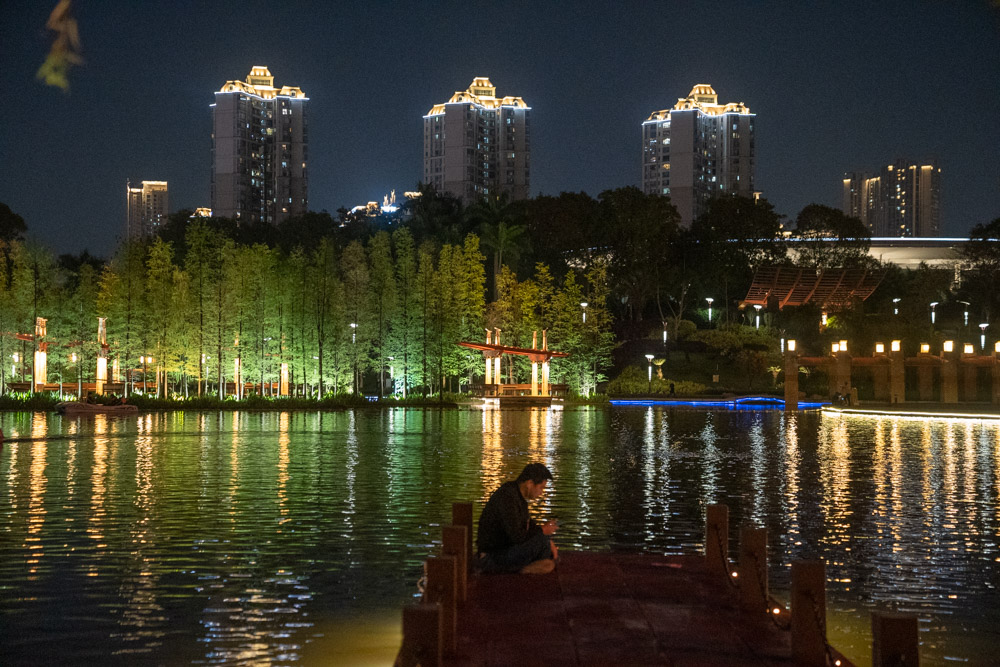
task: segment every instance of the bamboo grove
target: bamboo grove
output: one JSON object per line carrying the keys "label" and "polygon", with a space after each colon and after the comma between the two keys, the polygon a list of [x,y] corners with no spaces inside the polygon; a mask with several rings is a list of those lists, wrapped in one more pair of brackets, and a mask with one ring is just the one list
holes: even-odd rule
{"label": "bamboo grove", "polygon": [[[128,394],[147,379],[160,396],[276,394],[282,365],[286,365],[292,396],[315,397],[355,393],[403,397],[461,391],[483,379],[482,357],[456,345],[460,340],[484,341],[486,328],[501,328],[503,344],[530,347],[532,331],[548,330],[549,347],[571,354],[552,366],[552,381],[566,383],[574,393],[591,394],[611,363],[612,334],[606,268],[600,261],[557,282],[545,264],[537,265],[534,277],[520,281],[510,269],[501,265],[494,303],[486,301],[486,259],[473,232],[453,244],[427,240],[418,244],[407,227],[378,231],[367,238],[340,242],[331,236],[285,250],[278,244],[240,243],[207,219],[192,219],[185,227],[181,249],[163,238],[121,245],[109,261],[66,266],[39,245],[18,240],[5,244],[0,290],[0,383],[30,380],[33,343],[30,339],[36,317],[47,318],[49,382],[93,382],[96,370],[98,317],[106,318],[110,369],[113,361]],[[504,369],[506,381],[523,381],[531,372],[515,360]],[[586,321],[581,316],[581,301],[588,303]]]}

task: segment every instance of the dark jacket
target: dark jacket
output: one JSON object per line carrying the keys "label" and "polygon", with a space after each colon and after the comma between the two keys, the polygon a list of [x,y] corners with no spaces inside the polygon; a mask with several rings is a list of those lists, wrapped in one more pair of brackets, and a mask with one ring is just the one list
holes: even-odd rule
{"label": "dark jacket", "polygon": [[524,543],[536,533],[541,531],[541,527],[529,518],[527,502],[521,494],[517,482],[511,481],[503,484],[493,493],[483,509],[478,526],[477,547],[480,552],[496,552],[514,545]]}

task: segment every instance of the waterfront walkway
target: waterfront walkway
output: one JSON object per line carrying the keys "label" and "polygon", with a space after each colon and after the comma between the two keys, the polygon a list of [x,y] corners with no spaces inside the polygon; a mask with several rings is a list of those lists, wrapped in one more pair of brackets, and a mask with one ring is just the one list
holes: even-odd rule
{"label": "waterfront walkway", "polygon": [[555,573],[535,576],[501,575],[469,577],[468,600],[457,607],[457,654],[444,658],[444,665],[500,665],[523,664],[560,665],[760,665],[792,665],[789,633],[783,631],[763,613],[743,612],[725,581],[708,576],[703,556],[666,557],[644,554],[563,552]]}

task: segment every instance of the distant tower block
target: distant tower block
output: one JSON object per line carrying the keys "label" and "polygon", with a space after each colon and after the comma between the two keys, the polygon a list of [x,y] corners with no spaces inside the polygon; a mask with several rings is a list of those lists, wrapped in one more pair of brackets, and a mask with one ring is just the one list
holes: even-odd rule
{"label": "distant tower block", "polygon": [[307,212],[307,153],[308,127],[306,111],[308,99],[300,88],[290,86],[274,87],[274,78],[266,66],[254,66],[245,81],[227,81],[215,95],[215,103],[211,105],[213,117],[212,150],[212,216],[234,218],[239,223],[263,222],[277,224],[289,217]]}
{"label": "distant tower block", "polygon": [[682,225],[686,227],[705,210],[705,205],[710,198],[732,194],[754,198],[754,132],[755,116],[743,102],[720,104],[715,90],[709,84],[696,84],[686,98],[680,98],[672,108],[653,112],[642,125],[642,185],[644,193],[669,196],[680,215]]}
{"label": "distant tower block", "polygon": [[127,182],[127,209],[126,238],[130,241],[140,241],[155,236],[166,223],[169,210],[168,183],[164,181],[142,181],[140,186],[133,186],[131,182]]}
{"label": "distant tower block", "polygon": [[446,103],[434,105],[424,117],[424,169],[423,182],[440,192],[446,192],[460,199],[466,206],[504,193],[514,200],[527,199],[530,195],[530,108],[521,97],[508,96],[497,97],[496,88],[487,77],[476,77],[466,91],[456,91]]}

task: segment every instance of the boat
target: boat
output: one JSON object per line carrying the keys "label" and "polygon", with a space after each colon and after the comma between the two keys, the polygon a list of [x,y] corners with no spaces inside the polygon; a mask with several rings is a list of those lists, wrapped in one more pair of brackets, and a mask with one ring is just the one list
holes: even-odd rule
{"label": "boat", "polygon": [[138,406],[131,404],[105,405],[88,403],[77,401],[68,401],[57,403],[56,408],[57,412],[66,415],[81,415],[96,414],[119,415],[129,415],[138,414]]}

